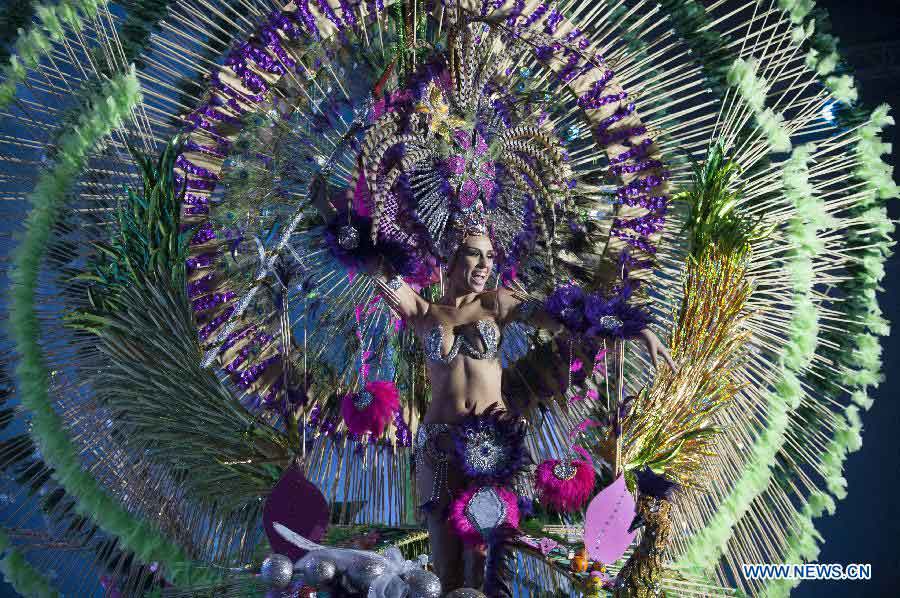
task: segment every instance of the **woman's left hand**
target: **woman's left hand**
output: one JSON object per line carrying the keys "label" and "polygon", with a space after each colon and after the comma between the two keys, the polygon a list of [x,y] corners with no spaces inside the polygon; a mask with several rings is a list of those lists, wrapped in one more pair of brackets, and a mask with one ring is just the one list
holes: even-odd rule
{"label": "woman's left hand", "polygon": [[644,328],[640,333],[640,338],[643,342],[650,356],[654,368],[658,368],[658,357],[660,353],[673,371],[677,369],[668,349],[649,328]]}

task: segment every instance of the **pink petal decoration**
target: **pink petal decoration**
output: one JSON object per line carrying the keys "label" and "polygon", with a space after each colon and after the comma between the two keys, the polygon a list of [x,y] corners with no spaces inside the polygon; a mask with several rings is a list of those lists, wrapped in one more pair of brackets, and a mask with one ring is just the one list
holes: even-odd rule
{"label": "pink petal decoration", "polygon": [[463,156],[459,155],[455,155],[448,158],[446,163],[451,173],[455,175],[462,175],[465,171],[465,160]]}
{"label": "pink petal decoration", "polygon": [[464,149],[467,150],[471,148],[471,134],[463,129],[456,129],[453,134],[455,142]]}
{"label": "pink petal decoration", "polygon": [[476,144],[475,151],[477,156],[482,156],[487,153],[488,147],[487,143],[480,134],[476,134]]}
{"label": "pink petal decoration", "polygon": [[477,200],[479,188],[475,181],[468,179],[463,183],[459,193],[459,201],[461,206],[465,208],[469,207]]}
{"label": "pink petal decoration", "polygon": [[585,515],[585,531],[584,542],[590,558],[601,563],[611,564],[621,558],[634,539],[636,532],[627,532],[635,514],[635,501],[626,486],[624,476],[620,476],[613,483],[598,494],[590,503]]}
{"label": "pink petal decoration", "polygon": [[552,550],[558,546],[558,542],[552,539],[548,538],[541,538],[538,542],[538,547],[541,552],[544,556],[548,555]]}

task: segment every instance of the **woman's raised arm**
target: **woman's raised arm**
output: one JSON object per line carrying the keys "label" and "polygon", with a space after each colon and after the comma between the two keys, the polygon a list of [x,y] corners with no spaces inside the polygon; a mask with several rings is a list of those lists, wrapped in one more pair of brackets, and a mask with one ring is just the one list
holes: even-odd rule
{"label": "woman's raised arm", "polygon": [[563,325],[546,312],[542,302],[521,292],[505,288],[498,288],[495,295],[496,307],[499,316],[498,320],[501,327],[513,321],[521,321],[540,329],[555,333],[563,330]]}
{"label": "woman's raised arm", "polygon": [[429,306],[428,302],[418,294],[404,281],[400,275],[389,276],[381,269],[376,273],[371,274],[377,289],[392,310],[405,321],[412,322],[427,315]]}
{"label": "woman's raised arm", "polygon": [[[499,322],[501,326],[513,321],[519,320],[541,329],[554,333],[561,331],[565,327],[544,309],[543,303],[523,293],[509,289],[501,288],[496,291],[496,308],[499,314]],[[658,366],[659,356],[673,369],[678,369],[668,349],[649,328],[644,328],[635,340],[640,340],[645,347],[654,367]]]}

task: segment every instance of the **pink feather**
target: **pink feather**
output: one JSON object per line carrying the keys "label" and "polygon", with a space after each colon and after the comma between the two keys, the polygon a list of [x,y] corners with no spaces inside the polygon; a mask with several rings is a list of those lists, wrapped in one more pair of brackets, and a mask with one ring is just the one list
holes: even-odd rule
{"label": "pink feather", "polygon": [[[483,537],[480,531],[472,523],[466,515],[466,507],[480,487],[474,487],[461,493],[451,504],[449,510],[449,520],[451,527],[466,545],[476,545],[485,543],[487,539]],[[495,485],[494,489],[506,505],[506,519],[500,526],[516,528],[519,524],[520,517],[516,495],[504,488]]]}
{"label": "pink feather", "polygon": [[369,431],[376,436],[381,436],[394,413],[399,407],[399,392],[392,381],[370,381],[365,386],[365,390],[372,394],[373,399],[371,403],[363,409],[358,408],[354,403],[354,394],[349,394],[344,397],[342,404],[342,416],[349,431],[353,434],[363,434]]}
{"label": "pink feather", "polygon": [[567,480],[561,480],[554,473],[554,468],[561,462],[557,460],[545,460],[538,467],[536,473],[536,486],[541,502],[549,505],[561,512],[571,512],[577,510],[583,506],[591,496],[595,481],[595,473],[591,464],[584,460],[571,460],[571,464],[576,470],[574,477]]}

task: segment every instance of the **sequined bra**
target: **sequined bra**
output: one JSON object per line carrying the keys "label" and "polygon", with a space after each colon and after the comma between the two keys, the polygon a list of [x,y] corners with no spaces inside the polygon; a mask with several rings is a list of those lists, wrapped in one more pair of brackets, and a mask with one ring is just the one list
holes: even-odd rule
{"label": "sequined bra", "polygon": [[438,323],[429,330],[424,340],[424,348],[426,356],[430,361],[440,362],[449,365],[459,353],[471,358],[480,360],[487,359],[493,359],[497,357],[499,346],[499,333],[491,319],[484,319],[474,322],[486,350],[480,351],[463,335],[457,335],[447,355],[442,355],[444,332],[443,326]]}

